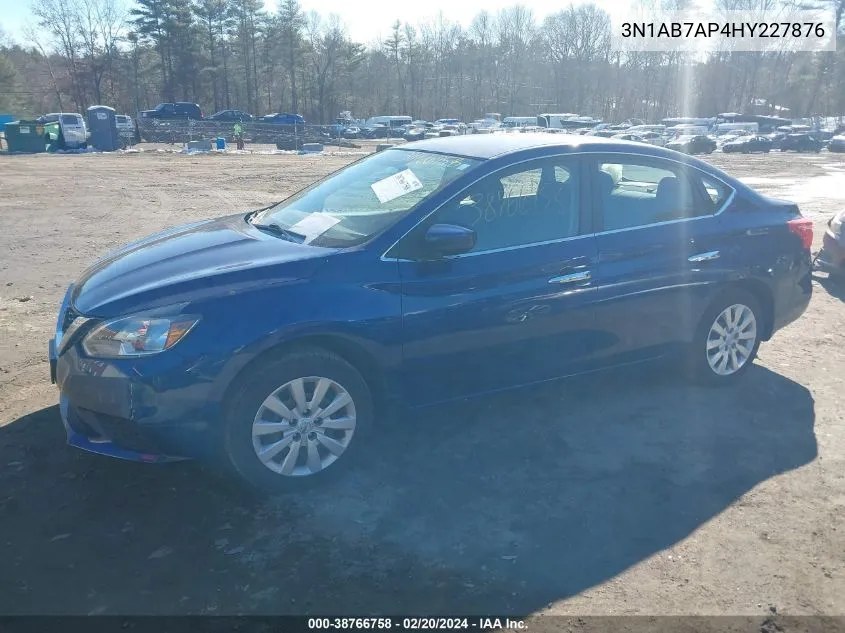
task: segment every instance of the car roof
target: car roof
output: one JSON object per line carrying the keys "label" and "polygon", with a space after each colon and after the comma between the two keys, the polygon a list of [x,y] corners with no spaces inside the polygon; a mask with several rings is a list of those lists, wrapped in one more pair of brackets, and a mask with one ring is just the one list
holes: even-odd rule
{"label": "car roof", "polygon": [[571,134],[551,134],[540,132],[536,133],[475,135],[453,136],[416,141],[402,145],[399,149],[415,150],[457,155],[484,160],[502,156],[544,148],[558,148],[563,151],[621,151],[669,157],[676,157],[674,153],[656,146],[618,139],[595,136]]}

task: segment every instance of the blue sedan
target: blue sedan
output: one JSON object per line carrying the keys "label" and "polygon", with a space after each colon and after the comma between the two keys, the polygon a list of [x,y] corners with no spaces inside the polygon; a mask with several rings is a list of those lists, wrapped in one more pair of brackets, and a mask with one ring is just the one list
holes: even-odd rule
{"label": "blue sedan", "polygon": [[689,156],[653,146],[587,136],[524,134],[459,136],[415,142],[370,155],[277,204],[246,214],[231,215],[168,230],[122,247],[92,265],[67,289],[50,349],[52,375],[60,390],[60,409],[70,445],[119,458],[154,462],[185,458],[215,458],[252,485],[274,491],[293,489],[334,476],[364,453],[376,425],[399,422],[384,413],[395,406],[418,407],[602,369],[667,357],[676,358],[686,372],[712,384],[731,384],[750,368],[760,344],[804,312],[810,299],[812,225],[793,203],[764,197],[714,167]]}

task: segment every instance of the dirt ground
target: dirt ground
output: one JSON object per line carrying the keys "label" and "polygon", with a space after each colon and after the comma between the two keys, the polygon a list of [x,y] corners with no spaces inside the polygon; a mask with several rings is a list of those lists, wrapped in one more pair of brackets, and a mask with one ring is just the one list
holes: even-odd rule
{"label": "dirt ground", "polygon": [[[749,615],[845,615],[845,347],[845,290],[819,275],[808,313],[762,346],[758,362],[740,386],[716,391],[684,384],[666,373],[616,373],[524,390],[410,416],[386,432],[380,461],[333,487],[298,496],[263,499],[249,496],[194,463],[154,466],[123,463],[67,448],[49,375],[47,345],[64,288],[96,257],[113,247],[165,227],[267,204],[358,157],[349,153],[312,156],[261,154],[183,155],[149,145],[141,152],[123,154],[0,156],[0,614],[342,614],[531,613],[581,615]],[[708,159],[765,192],[794,199],[815,220],[818,244],[827,218],[845,203],[845,162],[839,155],[774,154],[766,156],[711,155]]]}

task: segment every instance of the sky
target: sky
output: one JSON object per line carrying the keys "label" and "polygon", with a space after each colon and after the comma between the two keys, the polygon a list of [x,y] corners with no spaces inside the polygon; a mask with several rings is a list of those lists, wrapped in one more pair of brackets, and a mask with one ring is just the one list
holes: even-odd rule
{"label": "sky", "polygon": [[[484,9],[494,13],[503,8],[517,4],[519,0],[420,0],[400,3],[392,0],[299,0],[305,11],[315,10],[324,16],[334,13],[340,17],[354,40],[369,44],[387,36],[392,25],[397,19],[414,24],[422,23],[435,18],[441,10],[446,19],[467,27],[475,15]],[[25,24],[31,20],[30,0],[0,0],[0,27],[10,39],[24,44],[23,29]],[[535,18],[539,21],[548,15],[564,9],[568,3],[564,0],[521,0],[523,4],[533,11]],[[593,0],[593,2],[608,12],[630,4],[634,0]],[[275,11],[277,0],[264,0],[266,10]],[[574,4],[583,3],[578,0]]]}

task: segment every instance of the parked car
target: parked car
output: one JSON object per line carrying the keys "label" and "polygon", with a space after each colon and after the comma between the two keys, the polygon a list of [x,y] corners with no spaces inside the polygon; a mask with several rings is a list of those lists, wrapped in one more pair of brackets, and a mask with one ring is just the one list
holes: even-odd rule
{"label": "parked car", "polygon": [[843,234],[843,222],[845,222],[845,211],[841,211],[829,220],[827,229],[823,238],[823,247],[814,260],[814,268],[827,272],[832,276],[842,278],[845,274],[845,234]]}
{"label": "parked car", "polygon": [[174,103],[162,103],[157,105],[154,109],[141,111],[138,115],[144,119],[156,119],[160,120],[169,119],[184,119],[201,120],[203,117],[201,109],[198,104],[187,102],[178,102]]}
{"label": "parked car", "polygon": [[134,144],[137,139],[137,132],[135,124],[130,115],[123,115],[117,114],[115,117],[117,131],[122,146],[124,147]]}
{"label": "parked car", "polygon": [[805,133],[788,134],[781,140],[780,147],[780,151],[813,152],[819,153],[823,146],[822,142],[816,139],[813,135]]}
{"label": "parked car", "polygon": [[88,132],[84,117],[78,113],[48,113],[38,118],[36,122],[43,123],[57,122],[61,131],[61,136],[63,139],[63,147],[69,149],[79,149],[87,147]]}
{"label": "parked car", "polygon": [[424,127],[415,127],[408,131],[403,135],[403,138],[408,141],[413,141],[422,140],[425,136],[428,129]]}
{"label": "parked car", "polygon": [[391,128],[385,124],[375,124],[367,125],[361,128],[361,137],[368,139],[374,139],[389,138],[391,133]]}
{"label": "parked car", "polygon": [[638,361],[677,358],[688,372],[712,384],[733,384],[751,366],[760,344],[803,313],[810,301],[812,224],[793,203],[767,198],[710,164],[653,146],[585,137],[515,134],[442,138],[406,144],[367,156],[285,200],[256,211],[195,222],[138,240],[104,256],[73,282],[63,298],[49,352],[52,379],[59,386],[60,413],[71,445],[96,453],[149,462],[185,457],[216,458],[249,483],[270,490],[294,489],[341,473],[368,446],[374,426],[390,407],[414,408]]}
{"label": "parked car", "polygon": [[688,154],[709,154],[716,150],[717,145],[715,141],[706,135],[685,135],[666,143],[665,148]]}
{"label": "parked car", "polygon": [[732,141],[722,144],[722,151],[728,153],[749,153],[758,152],[769,153],[772,147],[772,141],[768,138],[764,136],[742,136]]}
{"label": "parked car", "polygon": [[347,139],[358,139],[361,134],[361,128],[355,125],[351,125],[343,129],[342,136]]}
{"label": "parked car", "polygon": [[774,132],[765,136],[770,140],[772,144],[771,149],[776,150],[780,150],[784,138],[786,138],[786,133],[780,132]]}
{"label": "parked car", "polygon": [[666,139],[658,132],[652,131],[645,131],[639,135],[643,142],[654,145],[663,147],[666,143]]}
{"label": "parked car", "polygon": [[217,121],[235,122],[237,121],[246,122],[251,121],[254,119],[253,115],[243,111],[229,109],[231,110],[222,110],[208,117],[208,120]]}
{"label": "parked car", "polygon": [[828,147],[829,151],[838,153],[845,152],[845,135],[838,135],[832,137],[829,143]]}
{"label": "parked car", "polygon": [[635,134],[623,133],[620,134],[614,134],[611,138],[619,140],[625,140],[635,142],[646,142],[641,136]]}
{"label": "parked car", "polygon": [[305,125],[305,120],[301,115],[297,114],[286,113],[276,112],[278,113],[267,114],[261,118],[261,122],[282,125]]}
{"label": "parked car", "polygon": [[726,134],[716,138],[717,147],[721,148],[726,144],[731,143],[741,138],[740,135],[732,134]]}
{"label": "parked car", "polygon": [[135,125],[130,115],[115,115],[116,125],[119,135],[124,136],[134,136],[135,132]]}

